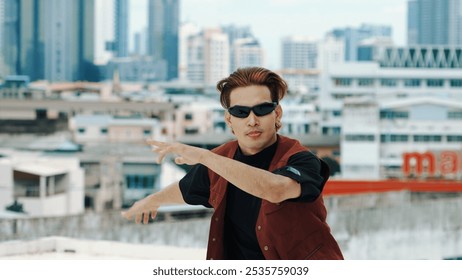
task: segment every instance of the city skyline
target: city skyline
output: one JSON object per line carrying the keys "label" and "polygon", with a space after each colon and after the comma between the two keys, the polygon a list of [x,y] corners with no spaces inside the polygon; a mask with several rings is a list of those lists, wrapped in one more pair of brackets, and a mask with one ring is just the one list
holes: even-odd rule
{"label": "city skyline", "polygon": [[[180,5],[180,23],[189,22],[197,24],[200,28],[213,27],[232,24],[243,26],[248,25],[267,53],[268,68],[279,68],[281,64],[280,58],[281,44],[281,39],[286,36],[297,35],[309,36],[315,39],[322,39],[327,32],[335,28],[350,27],[358,27],[362,24],[387,25],[392,26],[392,37],[395,44],[401,46],[406,44],[407,20],[407,0],[374,1],[360,0],[346,0],[342,1],[326,0],[290,0],[286,1],[278,0],[263,1],[223,0],[219,1],[205,0],[181,0]],[[147,0],[130,1],[131,18],[135,19],[130,22],[131,41],[135,32],[139,32],[146,27],[147,9]],[[274,19],[268,22],[269,18]]]}

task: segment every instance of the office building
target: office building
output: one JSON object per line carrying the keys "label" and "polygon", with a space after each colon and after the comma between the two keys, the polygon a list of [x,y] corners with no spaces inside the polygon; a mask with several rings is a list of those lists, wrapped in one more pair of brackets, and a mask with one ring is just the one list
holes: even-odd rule
{"label": "office building", "polygon": [[128,37],[129,7],[128,0],[115,0],[115,57],[127,57],[129,52],[128,51],[128,41],[129,35]]}
{"label": "office building", "polygon": [[94,80],[98,72],[93,66],[94,50],[94,16],[95,10],[94,1],[83,1],[79,0],[67,1],[50,0],[46,1],[32,1],[20,0],[18,4],[18,25],[17,32],[18,40],[16,44],[19,51],[17,74],[28,75],[32,81],[45,79],[51,81]]}
{"label": "office building", "polygon": [[229,66],[230,60],[228,36],[218,28],[216,29],[208,29],[195,36],[191,36],[188,40],[188,66],[187,75],[189,81],[203,83],[207,86],[214,86],[216,82],[229,75]]}
{"label": "office building", "polygon": [[345,49],[345,61],[357,61],[357,50],[359,43],[365,39],[376,37],[383,37],[392,38],[392,28],[389,26],[379,25],[363,24],[357,28],[348,27],[346,28],[336,28],[329,32],[329,35],[333,36],[340,39],[344,39]]}
{"label": "office building", "polygon": [[178,79],[178,65],[179,49],[178,45],[179,37],[179,0],[149,0],[148,11],[148,55],[153,56],[155,60],[165,60],[167,67],[167,80]]}
{"label": "office building", "polygon": [[432,45],[462,45],[462,0],[417,0],[408,2],[408,44],[411,45],[417,44]]}

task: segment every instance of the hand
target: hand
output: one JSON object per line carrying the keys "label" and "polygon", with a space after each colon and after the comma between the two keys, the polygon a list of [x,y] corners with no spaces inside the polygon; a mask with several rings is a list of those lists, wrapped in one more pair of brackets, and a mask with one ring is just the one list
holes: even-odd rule
{"label": "hand", "polygon": [[121,214],[124,217],[129,220],[131,220],[134,215],[135,217],[135,221],[138,225],[143,219],[143,224],[148,224],[150,215],[152,219],[155,219],[159,206],[153,204],[151,195],[150,195],[136,202],[126,211],[122,211]]}
{"label": "hand", "polygon": [[193,165],[201,162],[202,158],[205,157],[208,150],[187,145],[179,143],[167,143],[153,140],[149,139],[145,141],[150,145],[154,147],[151,151],[157,152],[159,156],[157,162],[161,163],[165,156],[170,153],[176,154],[175,161],[178,164],[184,164]]}

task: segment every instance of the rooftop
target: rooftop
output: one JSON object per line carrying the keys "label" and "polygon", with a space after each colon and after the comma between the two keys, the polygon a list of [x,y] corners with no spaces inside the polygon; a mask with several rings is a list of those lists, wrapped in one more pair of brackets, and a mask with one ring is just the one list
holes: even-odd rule
{"label": "rooftop", "polygon": [[206,248],[184,248],[169,246],[164,246],[145,244],[137,244],[97,240],[85,240],[54,236],[28,241],[20,240],[9,241],[0,243],[0,259],[7,260],[43,260],[66,259],[82,260],[103,259],[109,260],[120,259],[124,259],[175,260],[205,260]]}

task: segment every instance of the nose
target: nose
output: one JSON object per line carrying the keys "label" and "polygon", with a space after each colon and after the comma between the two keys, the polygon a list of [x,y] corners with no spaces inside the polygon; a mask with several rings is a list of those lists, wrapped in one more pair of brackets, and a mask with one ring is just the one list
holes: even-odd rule
{"label": "nose", "polygon": [[247,125],[252,127],[260,125],[259,124],[259,120],[257,116],[255,115],[253,111],[252,110],[247,118]]}

